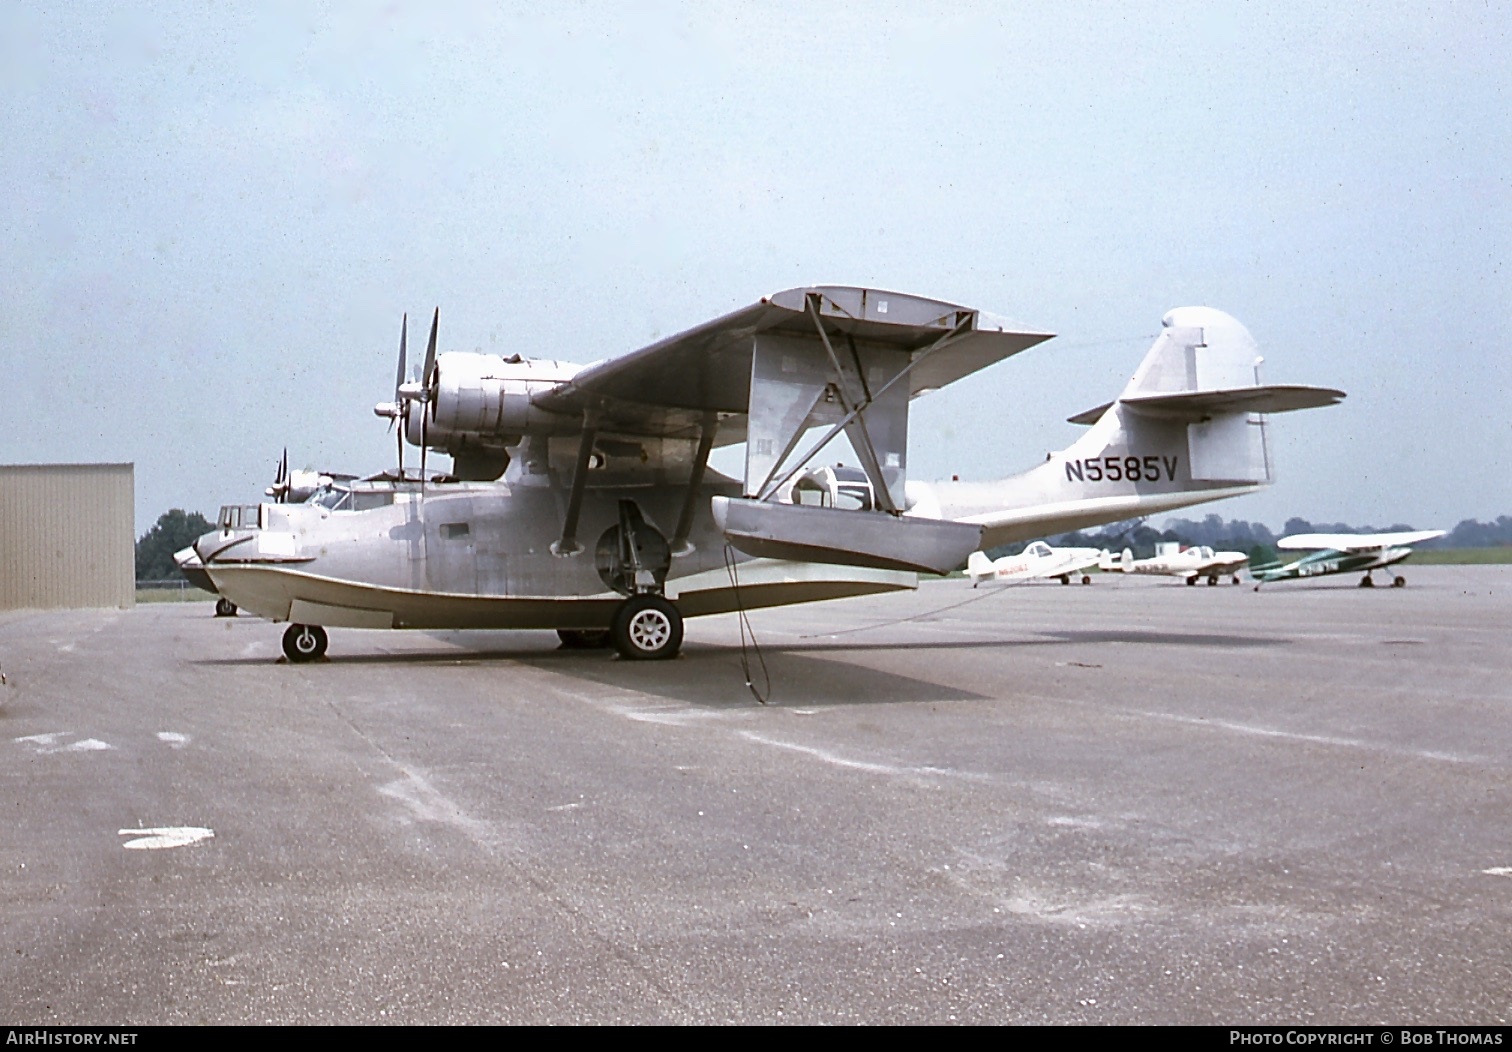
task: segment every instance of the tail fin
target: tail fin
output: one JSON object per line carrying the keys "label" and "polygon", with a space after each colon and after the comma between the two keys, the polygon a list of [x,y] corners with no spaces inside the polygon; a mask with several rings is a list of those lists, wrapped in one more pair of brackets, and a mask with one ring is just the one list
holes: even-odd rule
{"label": "tail fin", "polygon": [[967,575],[975,581],[992,575],[993,571],[992,560],[981,550],[973,552],[968,558],[967,565]]}
{"label": "tail fin", "polygon": [[1274,480],[1262,414],[1334,404],[1344,397],[1341,391],[1303,386],[1262,386],[1258,381],[1259,347],[1244,326],[1225,313],[1206,307],[1185,307],[1166,313],[1160,334],[1117,400],[1070,419],[1093,426],[1076,443],[1025,474],[997,483],[940,486],[939,500],[946,516],[984,525],[983,547],[1172,510],[1207,501],[1252,492]]}

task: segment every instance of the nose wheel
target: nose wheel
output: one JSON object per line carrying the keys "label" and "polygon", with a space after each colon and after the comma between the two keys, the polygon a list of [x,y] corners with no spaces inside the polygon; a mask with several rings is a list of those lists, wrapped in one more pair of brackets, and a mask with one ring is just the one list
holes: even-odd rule
{"label": "nose wheel", "polygon": [[297,624],[291,624],[284,634],[282,644],[285,655],[291,663],[304,663],[316,660],[325,655],[328,644],[328,636],[323,627]]}
{"label": "nose wheel", "polygon": [[650,594],[633,595],[621,605],[611,626],[611,638],[616,649],[623,658],[630,660],[656,660],[674,658],[679,651],[683,636],[683,618],[674,605],[662,597]]}

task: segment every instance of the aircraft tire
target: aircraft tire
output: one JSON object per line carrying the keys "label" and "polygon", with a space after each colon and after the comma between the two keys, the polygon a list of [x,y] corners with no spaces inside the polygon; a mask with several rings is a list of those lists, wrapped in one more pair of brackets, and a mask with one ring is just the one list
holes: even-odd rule
{"label": "aircraft tire", "polygon": [[215,617],[236,617],[238,612],[238,607],[228,599],[222,596],[217,599],[215,606]]}
{"label": "aircraft tire", "polygon": [[1360,582],[1359,587],[1365,588],[1374,587],[1373,579],[1367,574]]}
{"label": "aircraft tire", "polygon": [[1198,578],[1194,575],[1186,578],[1185,583],[1188,586],[1195,586],[1197,582]]}
{"label": "aircraft tire", "polygon": [[1215,586],[1219,583],[1217,576],[1211,576],[1207,578],[1207,583],[1209,587]]}
{"label": "aircraft tire", "polygon": [[611,633],[607,630],[558,629],[557,632],[563,649],[602,649],[611,645]]}
{"label": "aircraft tire", "polygon": [[1083,575],[1081,578],[1081,585],[1090,585],[1092,582],[1090,575]]}
{"label": "aircraft tire", "polygon": [[291,663],[304,663],[316,660],[324,656],[328,646],[328,636],[323,627],[291,624],[284,634],[282,644],[285,655]]}
{"label": "aircraft tire", "polygon": [[644,594],[629,597],[620,607],[614,619],[610,635],[620,656],[628,660],[660,660],[675,657],[680,649],[683,636],[683,618],[673,604],[659,596]]}
{"label": "aircraft tire", "polygon": [[1061,575],[1059,578],[1061,585],[1070,585],[1070,575]]}
{"label": "aircraft tire", "polygon": [[1241,580],[1238,574],[1232,575],[1231,583],[1236,586],[1241,584]]}
{"label": "aircraft tire", "polygon": [[1393,580],[1393,587],[1401,588],[1405,586],[1406,582],[1404,576],[1396,576]]}

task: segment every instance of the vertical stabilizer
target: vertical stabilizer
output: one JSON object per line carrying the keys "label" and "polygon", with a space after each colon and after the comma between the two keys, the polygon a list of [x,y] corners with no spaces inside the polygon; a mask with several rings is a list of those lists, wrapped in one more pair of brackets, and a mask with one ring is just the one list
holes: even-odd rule
{"label": "vertical stabilizer", "polygon": [[1263,386],[1258,382],[1259,346],[1243,325],[1223,312],[1207,307],[1184,307],[1169,311],[1162,320],[1162,330],[1117,400],[1071,418],[1071,422],[1092,425],[1075,443],[1024,474],[996,483],[941,483],[928,495],[945,517],[984,525],[983,545],[988,547],[1176,509],[1254,491],[1273,480],[1263,414],[1334,404],[1343,397],[1342,391],[1302,386]]}

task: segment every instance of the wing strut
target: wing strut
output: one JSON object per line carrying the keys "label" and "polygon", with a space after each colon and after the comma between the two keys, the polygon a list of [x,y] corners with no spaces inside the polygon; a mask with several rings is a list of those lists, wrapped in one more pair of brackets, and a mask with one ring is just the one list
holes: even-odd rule
{"label": "wing strut", "polygon": [[[892,496],[880,465],[863,415],[868,408],[880,401],[913,370],[932,355],[971,332],[975,323],[976,311],[958,311],[955,325],[929,346],[911,356],[911,360],[874,392],[852,407],[846,408],[845,415],[828,430],[789,470],[777,477],[775,468],[756,496],[759,501],[767,501],[777,492],[841,431],[856,426],[850,436],[880,502],[887,493],[891,507],[886,509],[897,513],[902,487],[899,477],[898,494]],[[821,338],[837,372],[837,383],[831,386],[846,407],[841,389],[845,378],[827,335],[817,316],[817,305],[812,297],[810,303]],[[899,393],[903,399],[903,426],[906,427],[908,389],[905,385]]]}
{"label": "wing strut", "polygon": [[551,545],[552,554],[559,556],[570,556],[583,552],[583,547],[577,543],[576,533],[589,466],[596,436],[597,424],[596,413],[592,410],[585,410],[582,433],[561,538]]}
{"label": "wing strut", "polygon": [[686,495],[671,544],[673,556],[690,554],[693,550],[688,540],[698,503],[701,486],[718,426],[718,415],[713,412],[705,412],[701,419],[699,444],[693,464]]}
{"label": "wing strut", "polygon": [[[834,350],[820,314],[820,293],[810,293],[806,298],[807,308],[836,375],[836,381],[831,387],[842,411],[846,413],[848,421],[856,418],[875,400],[870,396],[859,359],[852,348],[856,371],[861,387],[861,396],[858,405],[853,408],[846,396],[844,381],[846,374]],[[855,426],[846,425],[847,433],[873,487],[876,500],[881,510],[896,514],[899,510],[886,483],[875,448],[863,419],[855,419]]]}

